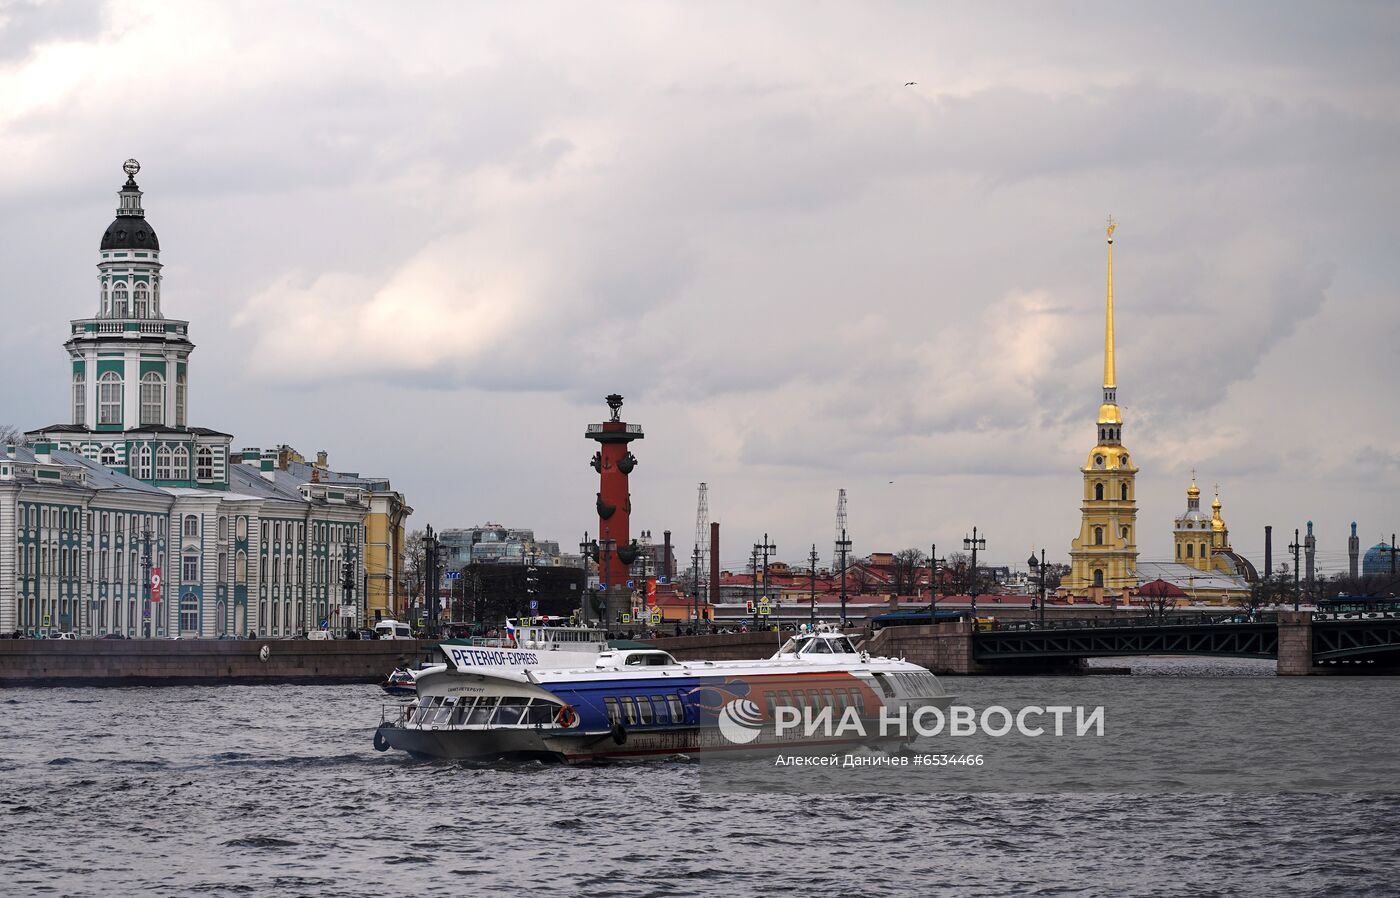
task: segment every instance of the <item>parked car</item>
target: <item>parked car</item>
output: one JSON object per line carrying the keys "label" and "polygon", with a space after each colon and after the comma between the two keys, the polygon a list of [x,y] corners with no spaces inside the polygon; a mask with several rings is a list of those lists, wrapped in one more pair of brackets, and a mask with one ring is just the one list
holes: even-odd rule
{"label": "parked car", "polygon": [[127,637],[120,633],[116,632],[111,632],[104,634],[98,638],[105,640],[115,640],[126,639]]}
{"label": "parked car", "polygon": [[76,632],[70,631],[53,632],[49,638],[61,640],[77,640],[78,636]]}

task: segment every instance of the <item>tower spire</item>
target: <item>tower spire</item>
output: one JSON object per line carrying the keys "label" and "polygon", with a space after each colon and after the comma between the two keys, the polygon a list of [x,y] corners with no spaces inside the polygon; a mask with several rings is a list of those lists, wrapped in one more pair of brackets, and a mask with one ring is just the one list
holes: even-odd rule
{"label": "tower spire", "polygon": [[[1116,371],[1114,351],[1113,264],[1113,235],[1117,225],[1109,215],[1106,229],[1107,239],[1107,271],[1106,316],[1104,370],[1104,387],[1106,391],[1114,389],[1116,385]],[[1105,401],[1113,401],[1106,396]]]}

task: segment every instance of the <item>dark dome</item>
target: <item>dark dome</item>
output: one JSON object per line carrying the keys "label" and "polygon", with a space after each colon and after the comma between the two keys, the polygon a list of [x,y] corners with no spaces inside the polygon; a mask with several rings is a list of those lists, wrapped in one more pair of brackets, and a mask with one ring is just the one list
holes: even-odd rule
{"label": "dark dome", "polygon": [[159,251],[159,242],[154,230],[144,217],[122,215],[117,217],[104,233],[101,241],[100,250],[127,249],[141,249]]}

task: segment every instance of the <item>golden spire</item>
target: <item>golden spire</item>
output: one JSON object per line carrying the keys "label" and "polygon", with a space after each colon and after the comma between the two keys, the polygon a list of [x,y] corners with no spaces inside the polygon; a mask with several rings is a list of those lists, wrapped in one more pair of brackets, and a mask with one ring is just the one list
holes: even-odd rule
{"label": "golden spire", "polygon": [[1108,248],[1107,253],[1107,286],[1104,377],[1104,389],[1116,388],[1116,370],[1114,354],[1113,286],[1112,255],[1113,235],[1117,225],[1109,215],[1106,231]]}
{"label": "golden spire", "polygon": [[1188,499],[1197,499],[1201,493],[1196,483],[1196,472],[1193,467],[1191,474],[1191,483],[1187,491]]}

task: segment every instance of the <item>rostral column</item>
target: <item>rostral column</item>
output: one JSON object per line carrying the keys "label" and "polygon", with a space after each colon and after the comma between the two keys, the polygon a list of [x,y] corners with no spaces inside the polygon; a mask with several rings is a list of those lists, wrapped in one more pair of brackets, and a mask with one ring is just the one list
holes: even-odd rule
{"label": "rostral column", "polygon": [[599,520],[598,537],[590,552],[599,565],[599,575],[603,590],[605,627],[620,624],[620,613],[630,609],[630,590],[627,586],[630,567],[640,552],[639,546],[630,538],[629,523],[631,504],[628,476],[638,463],[627,444],[645,437],[641,426],[624,422],[619,417],[624,398],[617,393],[605,397],[610,410],[610,418],[603,423],[587,425],[586,437],[601,444],[590,463],[600,476],[600,488],[595,499]]}

